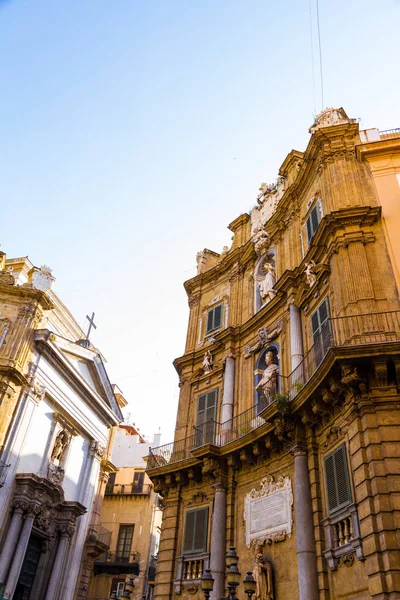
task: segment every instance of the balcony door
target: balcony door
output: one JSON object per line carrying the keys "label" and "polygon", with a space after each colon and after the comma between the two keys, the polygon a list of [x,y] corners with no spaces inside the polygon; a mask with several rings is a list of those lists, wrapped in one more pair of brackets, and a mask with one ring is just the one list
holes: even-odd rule
{"label": "balcony door", "polygon": [[218,390],[214,390],[202,395],[198,399],[198,404],[196,425],[195,429],[196,433],[195,440],[195,446],[198,447],[209,443],[215,444],[216,428],[217,402],[218,400]]}
{"label": "balcony door", "polygon": [[323,360],[331,345],[331,335],[329,318],[330,314],[329,309],[329,303],[328,298],[326,298],[311,316],[311,322],[313,341],[313,347],[314,369],[316,369]]}
{"label": "balcony door", "polygon": [[116,552],[116,562],[125,563],[129,563],[130,561],[132,542],[133,537],[134,525],[120,525],[118,538]]}

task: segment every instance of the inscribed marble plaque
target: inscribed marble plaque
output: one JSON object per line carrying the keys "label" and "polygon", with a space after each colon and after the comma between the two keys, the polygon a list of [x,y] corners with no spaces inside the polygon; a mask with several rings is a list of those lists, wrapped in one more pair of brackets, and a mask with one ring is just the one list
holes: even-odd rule
{"label": "inscribed marble plaque", "polygon": [[292,510],[293,498],[292,494],[291,481],[289,477],[281,477],[275,482],[272,476],[267,476],[260,481],[260,489],[253,489],[245,496],[244,513],[244,517],[246,525],[246,543],[248,547],[252,544],[276,541],[283,541],[286,537],[291,535],[292,527]]}

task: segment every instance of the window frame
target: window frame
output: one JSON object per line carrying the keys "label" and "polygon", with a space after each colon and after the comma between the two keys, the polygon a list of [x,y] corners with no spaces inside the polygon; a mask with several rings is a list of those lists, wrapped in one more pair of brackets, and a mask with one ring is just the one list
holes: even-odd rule
{"label": "window frame", "polygon": [[[116,555],[116,562],[120,562],[123,564],[129,563],[132,552],[132,548],[135,525],[136,524],[130,523],[126,524],[120,524],[118,532],[115,557]],[[121,536],[123,528],[131,528],[132,534],[131,532],[131,536],[128,553],[126,546],[126,533],[123,542],[123,551],[120,555],[119,549]]]}
{"label": "window frame", "polygon": [[[323,458],[323,465],[325,485],[326,505],[328,517],[331,517],[344,510],[354,503],[351,484],[346,444],[343,442]],[[341,484],[338,483],[337,468],[337,462],[334,458],[340,454],[341,454],[343,458],[344,480],[346,489],[347,497],[346,501],[340,502],[340,493],[339,489]],[[332,462],[334,474],[334,479],[331,479],[327,470],[327,461],[332,459]],[[330,494],[329,489],[333,490],[333,486],[337,502],[332,508],[330,505]]]}
{"label": "window frame", "polygon": [[[218,412],[219,388],[215,388],[197,396],[196,419],[195,431],[196,433],[196,446],[199,447],[208,443],[212,443],[215,441],[216,427]],[[199,408],[200,402],[202,398],[205,398],[205,403],[203,413],[203,419],[201,423],[199,417],[200,412]],[[214,397],[214,406],[208,406],[207,403],[208,399],[212,394]],[[213,407],[213,416],[208,419],[205,418],[208,411]]]}
{"label": "window frame", "polygon": [[[198,508],[186,510],[185,514],[183,536],[182,556],[203,554],[207,552],[209,527],[209,516],[210,512],[208,506],[204,506]],[[197,516],[200,512],[205,514],[203,528],[203,545],[200,547],[196,547],[197,527]],[[196,515],[193,526],[191,549],[186,549],[186,538],[188,527],[188,516],[192,514]]]}
{"label": "window frame", "polygon": [[[221,303],[208,310],[207,309],[206,326],[206,330],[205,335],[207,336],[215,331],[221,329],[223,325],[224,309],[224,305],[225,304]],[[218,325],[215,324],[215,314],[218,309],[220,309],[220,321]],[[212,327],[209,327],[209,323],[211,314],[212,316]]]}
{"label": "window frame", "polygon": [[[305,224],[305,228],[307,233],[307,237],[308,245],[310,246],[313,239],[320,225],[322,218],[322,208],[321,201],[322,200],[318,199],[310,210],[307,217]],[[313,224],[313,214],[316,218],[317,224]]]}

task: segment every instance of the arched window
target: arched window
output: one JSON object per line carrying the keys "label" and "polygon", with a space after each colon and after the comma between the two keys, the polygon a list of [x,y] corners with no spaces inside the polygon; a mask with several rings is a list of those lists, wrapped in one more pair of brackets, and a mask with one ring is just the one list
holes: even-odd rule
{"label": "arched window", "polygon": [[260,309],[274,298],[276,294],[274,287],[276,280],[276,268],[275,251],[271,248],[267,253],[260,258],[255,267],[254,276],[254,312],[257,313]]}
{"label": "arched window", "polygon": [[[280,388],[279,373],[279,346],[275,343],[270,343],[260,354],[256,362],[254,376],[254,402],[257,415],[267,406],[273,402],[277,393],[279,393]],[[261,383],[258,389],[255,388]]]}

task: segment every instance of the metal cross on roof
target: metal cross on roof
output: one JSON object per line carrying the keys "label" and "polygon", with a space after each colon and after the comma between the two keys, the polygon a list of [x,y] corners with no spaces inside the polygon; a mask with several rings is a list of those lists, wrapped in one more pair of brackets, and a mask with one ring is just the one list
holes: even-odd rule
{"label": "metal cross on roof", "polygon": [[87,314],[86,317],[89,322],[89,326],[86,338],[88,341],[91,331],[92,327],[95,329],[97,329],[97,327],[94,322],[95,313],[93,312],[91,317],[90,318]]}

